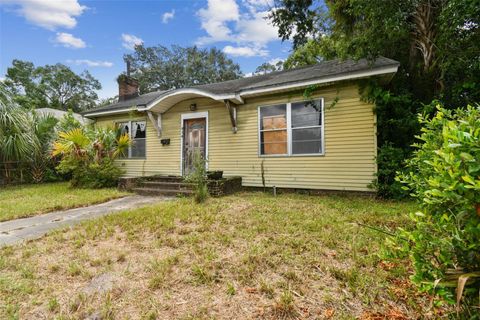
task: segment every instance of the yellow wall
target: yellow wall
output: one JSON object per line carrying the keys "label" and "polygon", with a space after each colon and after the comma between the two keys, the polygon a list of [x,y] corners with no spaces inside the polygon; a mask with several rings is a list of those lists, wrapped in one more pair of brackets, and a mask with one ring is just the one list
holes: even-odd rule
{"label": "yellow wall", "polygon": [[[325,156],[268,157],[258,157],[258,106],[302,100],[302,92],[247,99],[244,105],[237,106],[238,133],[233,134],[227,110],[223,103],[204,98],[183,101],[174,106],[162,116],[163,138],[171,138],[171,144],[163,147],[152,124],[143,114],[129,114],[99,118],[96,123],[100,125],[110,124],[114,121],[143,119],[147,121],[147,150],[146,159],[132,159],[118,160],[119,165],[126,170],[127,176],[137,176],[157,174],[174,175],[181,175],[181,113],[191,113],[189,107],[194,101],[197,105],[197,112],[209,111],[208,134],[208,148],[209,170],[223,170],[225,175],[242,175],[244,186],[262,186],[261,169],[262,160],[264,164],[266,185],[291,188],[368,191],[367,185],[373,180],[376,169],[375,159],[376,153],[376,127],[373,106],[360,100],[357,86],[352,84],[343,84],[319,89],[312,97],[323,97],[325,101]],[[339,100],[333,107],[329,108],[337,96]]]}

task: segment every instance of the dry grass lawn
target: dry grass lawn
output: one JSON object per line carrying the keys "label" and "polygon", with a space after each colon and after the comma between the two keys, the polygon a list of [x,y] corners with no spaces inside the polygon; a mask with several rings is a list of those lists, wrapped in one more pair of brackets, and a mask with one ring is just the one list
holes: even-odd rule
{"label": "dry grass lawn", "polygon": [[86,189],[70,188],[66,181],[61,183],[49,183],[34,185],[24,185],[0,188],[0,222],[13,219],[28,217],[56,210],[61,210],[90,205],[107,201],[127,195],[129,193],[121,192],[114,188],[98,189]]}
{"label": "dry grass lawn", "polygon": [[418,294],[408,281],[408,262],[395,264],[384,262],[378,257],[385,234],[354,224],[359,222],[388,230],[407,224],[406,214],[415,209],[412,203],[385,202],[367,198],[348,196],[313,196],[288,194],[275,197],[259,193],[244,193],[233,196],[208,200],[206,204],[196,205],[188,198],[112,215],[83,224],[71,230],[59,231],[25,245],[0,249],[0,318],[41,319],[84,319],[90,316],[98,316],[102,319],[394,319],[437,318],[440,310],[431,308],[430,297]]}

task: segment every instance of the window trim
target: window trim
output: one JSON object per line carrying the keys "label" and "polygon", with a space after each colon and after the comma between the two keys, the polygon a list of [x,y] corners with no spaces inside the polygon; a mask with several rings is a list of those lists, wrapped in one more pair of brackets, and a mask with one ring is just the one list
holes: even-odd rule
{"label": "window trim", "polygon": [[130,129],[129,131],[129,135],[132,142],[133,144],[134,139],[131,138],[131,130],[132,122],[145,122],[145,133],[146,137],[144,138],[138,138],[140,139],[144,139],[145,141],[145,156],[141,157],[132,157],[131,155],[132,151],[132,147],[131,144],[128,148],[127,153],[128,153],[126,157],[118,157],[118,160],[145,160],[147,157],[147,123],[146,119],[135,119],[131,120],[119,120],[115,122],[115,126],[118,127],[118,125],[124,123],[128,123]]}
{"label": "window trim", "polygon": [[[325,143],[324,126],[325,128],[324,97],[320,97],[309,100],[295,100],[283,103],[279,102],[266,105],[262,105],[257,107],[257,114],[258,148],[257,153],[258,157],[263,158],[293,157],[306,157],[325,156]],[[299,129],[316,128],[319,126],[308,126],[304,127],[292,128],[291,121],[291,105],[294,103],[311,101],[311,100],[315,101],[317,100],[321,101],[321,139],[322,153],[311,153],[293,154],[292,151],[293,140],[292,139],[292,129]],[[261,130],[261,116],[260,109],[266,107],[276,106],[279,105],[286,105],[287,139],[287,154],[273,154],[271,155],[261,154],[261,134],[264,130]]]}

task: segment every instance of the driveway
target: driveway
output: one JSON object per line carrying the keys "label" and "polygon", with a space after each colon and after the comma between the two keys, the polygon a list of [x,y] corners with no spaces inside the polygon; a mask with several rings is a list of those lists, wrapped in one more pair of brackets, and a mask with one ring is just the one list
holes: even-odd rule
{"label": "driveway", "polygon": [[107,202],[86,207],[51,212],[46,214],[27,218],[13,220],[0,223],[0,247],[19,243],[28,240],[39,238],[48,232],[52,230],[67,226],[72,226],[79,223],[84,220],[100,217],[112,213],[130,209],[137,208],[161,201],[170,200],[175,198],[159,197],[148,197],[136,195],[113,200]]}

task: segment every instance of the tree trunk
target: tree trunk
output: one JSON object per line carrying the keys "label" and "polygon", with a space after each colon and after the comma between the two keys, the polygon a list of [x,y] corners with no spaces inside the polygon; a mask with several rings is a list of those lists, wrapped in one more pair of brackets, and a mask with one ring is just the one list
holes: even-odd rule
{"label": "tree trunk", "polygon": [[426,0],[425,2],[419,3],[412,17],[413,25],[413,31],[412,31],[414,43],[413,44],[417,50],[421,53],[423,59],[424,69],[423,67],[424,72],[429,72],[435,65],[435,43],[434,43],[436,35],[435,23],[438,17],[439,1],[433,0]]}

